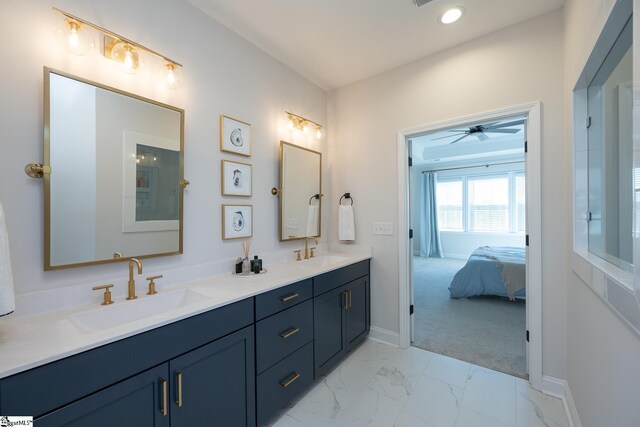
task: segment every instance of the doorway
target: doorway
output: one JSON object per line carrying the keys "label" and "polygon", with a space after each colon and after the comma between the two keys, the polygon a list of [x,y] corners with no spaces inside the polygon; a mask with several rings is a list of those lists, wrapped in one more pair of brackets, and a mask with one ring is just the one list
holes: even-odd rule
{"label": "doorway", "polygon": [[526,258],[525,254],[526,208],[524,150],[526,135],[526,116],[519,115],[483,122],[469,123],[463,126],[407,136],[412,162],[410,181],[411,228],[413,233],[411,284],[414,311],[411,332],[413,346],[523,378],[527,378],[526,353]]}
{"label": "doorway", "polygon": [[[512,151],[511,161],[504,157],[500,162],[494,159],[488,168],[485,162],[471,164],[473,157],[470,153],[461,153],[457,159],[449,159],[446,163],[438,155],[448,150],[444,149],[430,153],[433,164],[438,157],[440,165],[430,165],[431,170],[439,169],[442,178],[440,184],[442,194],[451,194],[444,189],[457,187],[462,195],[463,201],[456,206],[451,200],[445,200],[449,209],[446,216],[440,211],[441,220],[447,222],[446,227],[461,227],[459,218],[462,218],[462,229],[470,231],[477,228],[482,221],[491,223],[491,216],[481,212],[478,201],[483,199],[482,188],[509,188],[510,194],[501,196],[513,199],[515,187],[519,185],[526,189],[526,202],[522,208],[524,213],[518,214],[517,209],[501,207],[503,216],[508,216],[507,225],[514,236],[519,235],[524,241],[528,240],[529,246],[522,244],[525,262],[524,272],[526,285],[525,295],[519,295],[513,286],[508,289],[504,288],[503,295],[490,297],[473,296],[480,303],[475,306],[503,303],[514,303],[508,308],[520,312],[523,319],[524,326],[520,332],[520,339],[529,338],[524,344],[524,367],[518,374],[494,365],[488,367],[524,376],[528,374],[531,384],[536,388],[540,389],[542,385],[541,364],[541,314],[540,209],[540,104],[534,103],[525,105],[404,130],[398,133],[399,199],[399,228],[411,228],[411,216],[417,211],[411,207],[411,185],[415,183],[416,170],[406,160],[412,152],[412,142],[425,135],[446,132],[440,136],[449,147],[464,141],[485,142],[492,138],[488,130],[499,130],[501,124],[511,124],[511,126],[501,126],[505,130],[496,134],[521,133],[528,149],[526,155],[518,160]],[[414,294],[412,286],[414,277],[414,241],[409,234],[405,237],[401,233],[399,241],[400,272],[399,276],[400,290],[400,346],[406,348],[416,336],[411,334],[416,321]],[[464,295],[452,295],[451,281],[467,262],[473,249],[456,253],[449,241],[448,248],[449,254],[454,256],[445,257],[439,268],[433,265],[416,265],[416,269],[428,272],[440,271],[439,275],[433,275],[431,282],[440,281],[440,299],[455,302],[457,298],[468,298]],[[478,244],[477,249],[488,245],[486,256],[499,259],[502,255],[490,251],[495,247],[513,247],[503,241],[493,241],[486,245]],[[481,349],[472,345],[467,347],[468,355],[457,355],[461,359],[477,356]],[[435,264],[443,258],[435,257],[423,257],[417,261]],[[462,312],[475,310],[482,314],[481,308],[473,309],[464,308],[465,303],[456,305],[463,307]],[[521,132],[505,131],[509,129],[515,130],[517,121],[521,121]],[[460,161],[465,160],[467,164],[460,163],[454,171],[453,160]],[[433,216],[438,216],[436,200],[432,211]],[[491,316],[485,311],[482,320],[489,321]],[[450,341],[451,337],[444,333],[442,342]],[[510,322],[509,317],[502,317],[502,323]],[[478,167],[485,169],[483,174],[478,173]],[[446,354],[452,350],[446,348],[441,351]],[[505,227],[494,222],[492,227]],[[470,362],[481,364],[476,358]],[[475,198],[470,196],[469,192],[475,192]],[[447,211],[447,206],[441,206],[442,210]],[[450,295],[442,296],[443,290]],[[521,172],[516,165],[519,160]],[[497,163],[513,163],[511,164],[497,165]],[[526,221],[523,225],[522,220],[526,215]],[[433,300],[433,295],[425,298]],[[469,169],[456,169],[468,166]],[[437,179],[433,186],[438,186]],[[508,265],[503,261],[501,266]],[[456,134],[455,138],[448,134]],[[485,135],[475,135],[481,133]]]}

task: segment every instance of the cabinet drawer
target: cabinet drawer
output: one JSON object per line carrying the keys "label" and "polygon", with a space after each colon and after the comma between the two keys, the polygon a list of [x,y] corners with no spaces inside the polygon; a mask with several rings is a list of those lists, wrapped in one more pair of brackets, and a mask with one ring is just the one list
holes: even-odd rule
{"label": "cabinet drawer", "polygon": [[300,303],[308,299],[312,296],[312,279],[308,279],[256,296],[255,300],[256,320],[259,320]]}
{"label": "cabinet drawer", "polygon": [[313,301],[310,299],[305,302],[260,321],[256,325],[256,364],[258,374],[301,347],[313,339]]}
{"label": "cabinet drawer", "polygon": [[265,425],[295,401],[299,399],[313,381],[313,343],[311,342],[272,367],[257,377],[257,417],[258,425]]}
{"label": "cabinet drawer", "polygon": [[317,296],[336,288],[361,277],[369,274],[369,260],[365,260],[336,270],[331,271],[313,278],[313,295]]}

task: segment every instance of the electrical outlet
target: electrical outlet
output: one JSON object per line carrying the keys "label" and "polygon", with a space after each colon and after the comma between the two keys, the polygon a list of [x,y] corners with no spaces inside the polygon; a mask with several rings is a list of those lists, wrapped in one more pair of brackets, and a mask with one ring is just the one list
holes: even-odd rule
{"label": "electrical outlet", "polygon": [[393,235],[393,224],[389,222],[375,222],[373,225],[373,234],[376,235]]}

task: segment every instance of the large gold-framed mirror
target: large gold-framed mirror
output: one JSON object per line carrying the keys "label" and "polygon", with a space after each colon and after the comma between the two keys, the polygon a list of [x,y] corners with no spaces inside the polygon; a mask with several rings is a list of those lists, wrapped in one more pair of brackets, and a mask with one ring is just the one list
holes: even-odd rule
{"label": "large gold-framed mirror", "polygon": [[320,237],[321,231],[322,181],[321,177],[322,165],[322,153],[286,142],[281,140],[280,144],[279,203],[279,235],[280,241],[284,241],[302,239],[306,237]]}
{"label": "large gold-framed mirror", "polygon": [[44,269],[49,270],[122,261],[133,257],[142,258],[180,254],[183,250],[184,135],[184,110],[46,67],[44,71],[44,184],[45,204]]}

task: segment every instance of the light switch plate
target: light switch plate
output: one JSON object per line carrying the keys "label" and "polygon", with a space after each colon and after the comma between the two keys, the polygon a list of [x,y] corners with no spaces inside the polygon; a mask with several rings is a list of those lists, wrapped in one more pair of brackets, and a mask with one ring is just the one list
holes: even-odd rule
{"label": "light switch plate", "polygon": [[376,235],[393,235],[393,224],[389,222],[375,222],[373,225],[373,234]]}

